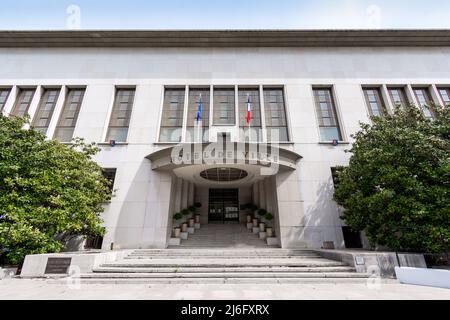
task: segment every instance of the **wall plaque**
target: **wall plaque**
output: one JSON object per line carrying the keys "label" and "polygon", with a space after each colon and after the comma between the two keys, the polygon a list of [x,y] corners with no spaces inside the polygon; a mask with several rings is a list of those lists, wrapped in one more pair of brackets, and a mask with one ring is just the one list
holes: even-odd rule
{"label": "wall plaque", "polygon": [[45,272],[45,274],[67,274],[71,263],[71,258],[48,258],[46,267]]}

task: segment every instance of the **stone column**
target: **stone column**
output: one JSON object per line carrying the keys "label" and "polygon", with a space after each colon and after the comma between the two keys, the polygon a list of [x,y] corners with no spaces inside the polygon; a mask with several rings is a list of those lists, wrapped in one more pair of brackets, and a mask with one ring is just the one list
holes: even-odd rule
{"label": "stone column", "polygon": [[180,178],[175,178],[176,182],[175,195],[174,200],[175,198],[174,205],[174,212],[179,212],[182,208],[182,194],[183,180]]}
{"label": "stone column", "polygon": [[276,175],[275,180],[276,193],[279,228],[279,235],[282,248],[304,248],[307,244],[305,240],[305,225],[303,207],[303,202],[300,193],[298,183],[297,172],[288,171],[286,172],[280,172]]}
{"label": "stone column", "polygon": [[190,182],[189,181],[189,185],[188,200],[188,206],[190,206],[194,204],[194,183]]}
{"label": "stone column", "polygon": [[189,183],[190,182],[182,180],[182,191],[181,210],[182,210],[188,207],[189,186]]}
{"label": "stone column", "polygon": [[265,192],[265,187],[264,180],[263,180],[258,183],[259,185],[259,207],[261,208],[265,208],[266,206],[266,196],[267,196]]}
{"label": "stone column", "polygon": [[255,182],[253,185],[253,202],[255,205],[259,206],[259,193],[258,182]]}

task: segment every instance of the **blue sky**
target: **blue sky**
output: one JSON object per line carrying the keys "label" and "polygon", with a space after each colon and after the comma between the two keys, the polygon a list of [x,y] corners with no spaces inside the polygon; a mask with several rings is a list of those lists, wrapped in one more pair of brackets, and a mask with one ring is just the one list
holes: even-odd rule
{"label": "blue sky", "polygon": [[126,0],[4,0],[0,0],[0,29],[6,30],[25,29],[65,29],[69,28],[94,29],[300,29],[313,28],[317,29],[368,28],[450,28],[450,0],[444,0],[296,0]]}

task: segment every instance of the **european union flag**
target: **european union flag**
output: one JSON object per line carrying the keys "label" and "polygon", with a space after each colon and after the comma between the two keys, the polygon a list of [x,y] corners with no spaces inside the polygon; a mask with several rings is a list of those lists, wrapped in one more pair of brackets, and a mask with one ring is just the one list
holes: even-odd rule
{"label": "european union flag", "polygon": [[197,123],[201,120],[202,116],[201,118],[202,110],[202,96],[200,93],[199,99],[198,108],[196,117]]}

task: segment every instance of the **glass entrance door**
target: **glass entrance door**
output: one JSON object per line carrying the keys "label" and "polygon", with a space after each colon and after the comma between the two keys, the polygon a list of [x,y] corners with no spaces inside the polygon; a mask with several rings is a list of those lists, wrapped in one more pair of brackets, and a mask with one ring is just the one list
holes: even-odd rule
{"label": "glass entrance door", "polygon": [[210,222],[223,222],[221,223],[239,222],[239,198],[238,189],[209,189],[209,212],[208,216]]}

